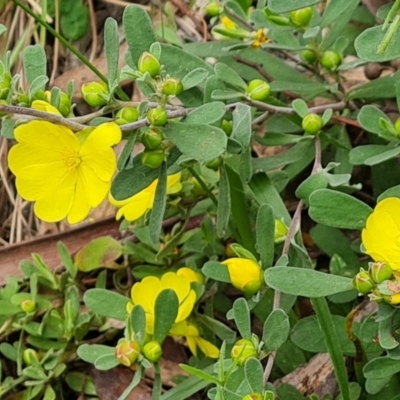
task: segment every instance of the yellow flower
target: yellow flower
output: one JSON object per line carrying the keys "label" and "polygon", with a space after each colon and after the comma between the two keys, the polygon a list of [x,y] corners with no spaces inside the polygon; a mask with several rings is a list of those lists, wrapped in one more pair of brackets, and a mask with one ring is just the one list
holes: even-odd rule
{"label": "yellow flower", "polygon": [[243,258],[230,258],[221,263],[227,266],[230,277],[231,282],[234,287],[248,294],[253,294],[257,292],[261,286],[262,280],[262,271],[258,263],[252,260]]}
{"label": "yellow flower", "polygon": [[225,16],[224,16],[220,18],[220,20],[222,24],[225,28],[229,30],[233,30],[236,29],[237,26],[234,21],[232,21],[229,17]]}
{"label": "yellow flower", "polygon": [[366,226],[362,232],[362,242],[365,248],[367,254],[371,256],[376,261],[385,262],[394,270],[400,271],[400,198],[386,198],[377,204],[373,212],[367,219]]}
{"label": "yellow flower", "polygon": [[[152,209],[154,201],[158,180],[157,178],[154,182],[140,192],[124,200],[117,200],[109,193],[109,200],[112,205],[119,207],[116,218],[119,219],[124,216],[126,220],[133,222],[143,216],[147,210]],[[167,194],[174,194],[180,191],[182,187],[180,181],[181,173],[171,175],[167,177]]]}
{"label": "yellow flower", "polygon": [[[82,221],[89,213],[90,209],[99,206],[106,196],[110,188],[111,179],[116,170],[116,156],[111,146],[117,144],[121,139],[121,131],[115,123],[105,123],[90,131],[86,129],[75,135],[70,128],[45,121],[35,120],[19,126],[14,131],[14,136],[18,143],[9,151],[8,160],[10,169],[16,176],[16,185],[18,193],[26,200],[35,202],[34,209],[36,215],[41,219],[48,222],[55,222],[67,218],[68,222],[72,224]],[[60,114],[55,108],[43,101],[35,101],[33,105],[35,109]]]}
{"label": "yellow flower", "polygon": [[252,47],[259,47],[264,43],[268,43],[269,41],[263,29],[258,29],[256,33],[256,36],[254,42],[252,43]]}
{"label": "yellow flower", "polygon": [[198,328],[194,325],[190,323],[187,323],[186,330],[183,336],[185,336],[189,348],[192,353],[197,357],[197,347],[201,350],[204,355],[210,358],[214,358],[214,359],[219,357],[219,349],[215,345],[201,337]]}
{"label": "yellow flower", "polygon": [[128,303],[127,310],[129,313],[134,305],[142,305],[146,315],[146,332],[153,335],[154,329],[155,312],[154,311],[156,299],[161,292],[166,289],[170,289],[174,291],[178,297],[179,305],[178,313],[174,323],[178,323],[184,321],[192,312],[196,299],[196,295],[195,291],[191,289],[190,282],[185,276],[179,276],[175,273],[169,271],[160,278],[152,276],[145,277],[142,281],[134,284],[131,291],[132,304]]}
{"label": "yellow flower", "polygon": [[182,267],[177,271],[177,275],[180,276],[184,276],[188,278],[189,282],[196,282],[202,284],[204,284],[204,276],[198,271],[196,271],[188,267]]}

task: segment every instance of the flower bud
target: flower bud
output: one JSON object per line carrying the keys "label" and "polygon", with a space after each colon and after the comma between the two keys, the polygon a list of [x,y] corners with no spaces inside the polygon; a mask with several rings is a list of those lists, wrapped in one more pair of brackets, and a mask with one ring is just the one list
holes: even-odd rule
{"label": "flower bud", "polygon": [[20,306],[21,310],[27,313],[31,313],[36,310],[36,306],[35,302],[29,299],[28,299],[21,301]]}
{"label": "flower bud", "polygon": [[397,135],[400,135],[400,116],[395,122],[394,126],[395,132],[396,130]]}
{"label": "flower bud", "polygon": [[311,20],[313,13],[313,8],[311,7],[308,7],[296,10],[290,12],[289,15],[290,22],[296,27],[303,27],[308,25]]}
{"label": "flower bud", "polygon": [[250,358],[257,357],[258,353],[257,349],[252,341],[247,339],[239,339],[235,344],[232,349],[231,354],[231,358],[240,366],[244,365],[245,361]]}
{"label": "flower bud", "polygon": [[317,60],[317,56],[315,51],[310,48],[307,48],[300,53],[300,55],[303,61],[307,62],[309,64],[314,64]]}
{"label": "flower bud", "polygon": [[340,54],[334,51],[328,50],[323,53],[320,60],[320,64],[325,68],[329,70],[334,70],[339,66],[341,62],[341,58]]}
{"label": "flower bud", "polygon": [[147,73],[153,78],[157,76],[160,72],[161,66],[158,59],[152,54],[148,52],[144,52],[140,57],[138,63],[138,70],[143,73]]}
{"label": "flower bud", "polygon": [[288,228],[285,223],[281,220],[277,219],[275,219],[275,224],[274,241],[276,244],[280,243],[284,241],[286,237],[288,232]]}
{"label": "flower bud", "polygon": [[362,294],[366,294],[372,291],[372,290],[375,286],[375,284],[367,271],[360,271],[353,279],[353,286],[358,292]]}
{"label": "flower bud", "polygon": [[387,264],[383,262],[373,262],[375,263],[370,263],[369,270],[369,274],[372,279],[375,283],[380,283],[386,280],[389,280],[392,276],[393,272],[390,266]]}
{"label": "flower bud", "polygon": [[215,170],[221,165],[222,161],[223,160],[219,157],[207,162],[205,165],[207,168]]}
{"label": "flower bud", "polygon": [[121,339],[118,343],[115,350],[115,355],[118,359],[121,364],[128,367],[135,363],[140,353],[140,348],[139,344],[135,341],[129,341],[125,339]]}
{"label": "flower bud", "polygon": [[[370,300],[370,301],[374,301],[378,303],[382,302],[386,299],[383,298],[386,297],[387,300],[390,299],[390,296],[384,296],[380,293],[378,289],[375,288],[368,296]],[[354,282],[353,285],[354,287]]]}
{"label": "flower bud", "polygon": [[199,182],[195,177],[191,177],[189,180],[193,185],[193,187],[191,189],[192,193],[197,196],[203,196],[207,193],[206,192],[203,188]]}
{"label": "flower bud", "polygon": [[37,352],[34,349],[28,348],[23,351],[23,357],[22,357],[25,364],[29,366],[33,364],[34,360],[40,361],[39,360],[39,356]]}
{"label": "flower bud", "polygon": [[205,8],[205,12],[211,17],[215,17],[221,14],[223,10],[223,9],[217,2],[211,1],[210,4],[209,2]]}
{"label": "flower bud", "polygon": [[150,109],[147,113],[147,118],[149,121],[151,125],[158,126],[162,126],[166,124],[168,120],[167,114],[165,110],[161,107],[157,107],[157,108]]}
{"label": "flower bud", "polygon": [[251,99],[260,101],[264,100],[269,97],[269,96],[271,92],[270,85],[266,82],[260,79],[257,79],[250,81],[247,88],[247,92],[249,95]]}
{"label": "flower bud", "polygon": [[60,112],[64,117],[68,117],[71,111],[71,102],[67,94],[63,92],[61,92],[60,95],[60,104],[58,108]]}
{"label": "flower bud", "polygon": [[46,101],[46,96],[45,91],[41,90],[39,90],[33,95],[32,100],[32,101],[37,100],[41,100]]}
{"label": "flower bud", "polygon": [[149,150],[154,150],[158,148],[161,144],[163,140],[163,133],[157,128],[148,128],[143,134],[141,138],[141,141],[144,146]]}
{"label": "flower bud", "polygon": [[124,107],[118,111],[115,117],[116,118],[115,122],[119,125],[124,125],[129,123],[136,122],[139,118],[139,113],[136,107]]}
{"label": "flower bud", "polygon": [[166,95],[177,96],[181,94],[183,92],[184,88],[181,82],[178,78],[169,78],[167,79],[166,79],[162,87],[162,93]]}
{"label": "flower bud", "polygon": [[143,346],[142,351],[143,355],[150,361],[153,362],[158,362],[160,359],[162,355],[162,349],[160,344],[156,341],[150,341]]}
{"label": "flower bud", "polygon": [[165,156],[164,152],[160,148],[160,150],[147,151],[143,151],[141,155],[141,161],[142,165],[152,168],[157,168],[161,165],[164,160]]}
{"label": "flower bud", "polygon": [[98,107],[107,104],[108,98],[108,87],[104,82],[100,81],[101,82],[90,82],[82,85],[81,90],[82,95],[87,104],[92,107]]}
{"label": "flower bud", "polygon": [[263,400],[264,398],[264,396],[262,394],[258,393],[251,393],[253,394],[249,394],[243,397],[242,396],[242,400]]}
{"label": "flower bud", "polygon": [[222,122],[221,127],[224,132],[225,132],[228,137],[230,136],[233,130],[233,126],[232,122],[224,119]]}
{"label": "flower bud", "polygon": [[0,79],[0,99],[5,99],[7,98],[10,91],[11,85],[11,81],[12,79],[10,74],[8,73],[4,73],[4,74]]}
{"label": "flower bud", "polygon": [[310,134],[315,135],[320,131],[323,126],[323,121],[321,117],[319,115],[315,114],[307,114],[303,119],[302,123],[302,127],[304,131]]}

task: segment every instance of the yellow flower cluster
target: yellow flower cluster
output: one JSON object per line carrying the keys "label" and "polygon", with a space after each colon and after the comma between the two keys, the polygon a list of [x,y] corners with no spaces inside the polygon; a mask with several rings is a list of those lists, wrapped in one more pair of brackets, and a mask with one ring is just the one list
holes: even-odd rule
{"label": "yellow flower cluster", "polygon": [[130,313],[135,305],[139,305],[144,309],[146,317],[146,332],[150,335],[154,334],[155,311],[155,305],[157,297],[163,290],[170,289],[176,293],[178,299],[179,305],[177,316],[175,322],[168,335],[175,337],[186,337],[188,345],[193,354],[197,356],[197,348],[200,348],[203,353],[208,357],[213,358],[217,358],[219,354],[218,348],[211,343],[201,337],[200,332],[194,323],[188,320],[192,313],[197,300],[196,293],[191,287],[192,282],[204,283],[204,277],[199,273],[187,267],[179,268],[177,273],[171,272],[167,272],[160,278],[153,276],[147,276],[140,282],[134,284],[131,291],[131,297],[132,303],[128,303],[126,312]]}

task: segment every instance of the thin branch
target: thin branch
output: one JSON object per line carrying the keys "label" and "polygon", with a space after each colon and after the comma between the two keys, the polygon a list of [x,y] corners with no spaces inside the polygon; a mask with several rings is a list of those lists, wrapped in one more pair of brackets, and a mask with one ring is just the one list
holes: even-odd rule
{"label": "thin branch", "polygon": [[29,117],[38,119],[42,120],[46,120],[53,123],[63,125],[68,127],[75,131],[81,130],[87,127],[87,126],[70,120],[58,115],[53,114],[45,112],[30,108],[17,106],[8,105],[0,104],[0,112],[7,112],[5,113],[24,115]]}

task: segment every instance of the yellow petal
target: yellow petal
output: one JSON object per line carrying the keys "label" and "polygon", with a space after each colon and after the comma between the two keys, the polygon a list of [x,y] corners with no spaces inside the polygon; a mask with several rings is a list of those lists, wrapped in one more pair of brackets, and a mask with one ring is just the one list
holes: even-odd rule
{"label": "yellow petal", "polygon": [[88,215],[90,211],[89,194],[86,188],[85,183],[82,176],[82,174],[78,169],[76,184],[74,192],[73,202],[70,210],[67,217],[68,224],[75,224],[80,222],[84,220]]}
{"label": "yellow petal", "polygon": [[185,300],[189,293],[191,289],[190,282],[185,276],[179,276],[175,273],[171,272],[168,272],[161,277],[161,284],[164,289],[172,289],[176,294],[178,298],[179,304],[180,304]]}
{"label": "yellow petal", "polygon": [[[92,169],[97,176],[101,179],[105,181],[110,181],[116,171],[117,165],[116,156],[114,152],[111,148],[106,148],[101,151],[89,153],[84,154],[80,153],[82,159],[82,163],[86,166]],[[82,146],[82,149],[85,144],[85,142]]]}
{"label": "yellow petal", "polygon": [[243,291],[248,283],[253,281],[260,280],[260,273],[261,269],[259,265],[254,261],[249,259],[241,258],[230,258],[221,263],[227,266],[232,284],[237,288]]}
{"label": "yellow petal", "polygon": [[37,151],[40,152],[44,149],[51,150],[62,154],[67,149],[71,151],[78,152],[80,147],[80,144],[74,133],[68,128],[63,126],[54,124],[46,121],[33,121],[23,124],[14,129],[14,135],[17,142],[30,144],[33,147],[37,148]]}
{"label": "yellow petal", "polygon": [[122,136],[121,131],[119,127],[116,123],[112,122],[108,122],[100,125],[91,131],[89,135],[82,145],[82,154],[94,152],[101,151],[117,144],[121,141]]}
{"label": "yellow petal", "polygon": [[192,289],[189,294],[185,300],[181,303],[179,308],[178,313],[176,320],[177,322],[183,320],[184,320],[189,317],[189,316],[192,312],[197,298],[196,297],[196,293]]}
{"label": "yellow petal", "polygon": [[195,340],[197,345],[203,353],[205,355],[210,358],[214,358],[215,359],[219,357],[219,350],[215,345],[208,341],[198,336]]}
{"label": "yellow petal", "polygon": [[182,185],[180,182],[181,177],[181,173],[176,173],[178,174],[174,174],[167,177],[167,194],[174,194],[178,192],[182,189]]}
{"label": "yellow petal", "polygon": [[202,284],[204,284],[204,276],[198,271],[196,271],[188,267],[182,267],[177,270],[177,275],[180,276],[185,276],[192,284],[192,282],[196,282]]}
{"label": "yellow petal", "polygon": [[[152,207],[154,200],[154,194],[143,191],[128,199],[120,201],[113,199],[111,195],[109,196],[109,200],[111,204],[121,207],[118,211],[116,218],[119,219],[123,216],[128,221],[134,221],[138,219],[144,215],[146,211]],[[119,204],[123,203],[123,205]]]}
{"label": "yellow petal", "polygon": [[157,277],[149,276],[144,278],[141,282],[135,283],[131,291],[131,297],[134,304],[138,304],[142,306],[146,313],[154,314],[154,307],[156,299],[158,295],[162,289],[160,281]]}
{"label": "yellow petal", "polygon": [[186,337],[187,344],[190,350],[193,355],[197,356],[197,352],[196,337],[192,337],[188,336],[190,337]]}
{"label": "yellow petal", "polygon": [[32,108],[37,110],[49,113],[55,114],[61,116],[61,114],[58,109],[53,106],[49,103],[45,101],[41,100],[34,100],[31,105]]}
{"label": "yellow petal", "polygon": [[99,206],[106,197],[109,191],[111,183],[110,181],[105,181],[99,178],[89,166],[84,162],[82,162],[77,169],[85,189],[89,203],[92,208]]}
{"label": "yellow petal", "polygon": [[44,150],[38,150],[38,148],[26,143],[19,143],[11,148],[8,154],[8,165],[11,171],[16,175],[18,174],[21,169],[27,166],[28,161],[30,165],[41,164],[49,164],[61,161],[61,157],[59,153],[54,151]]}

